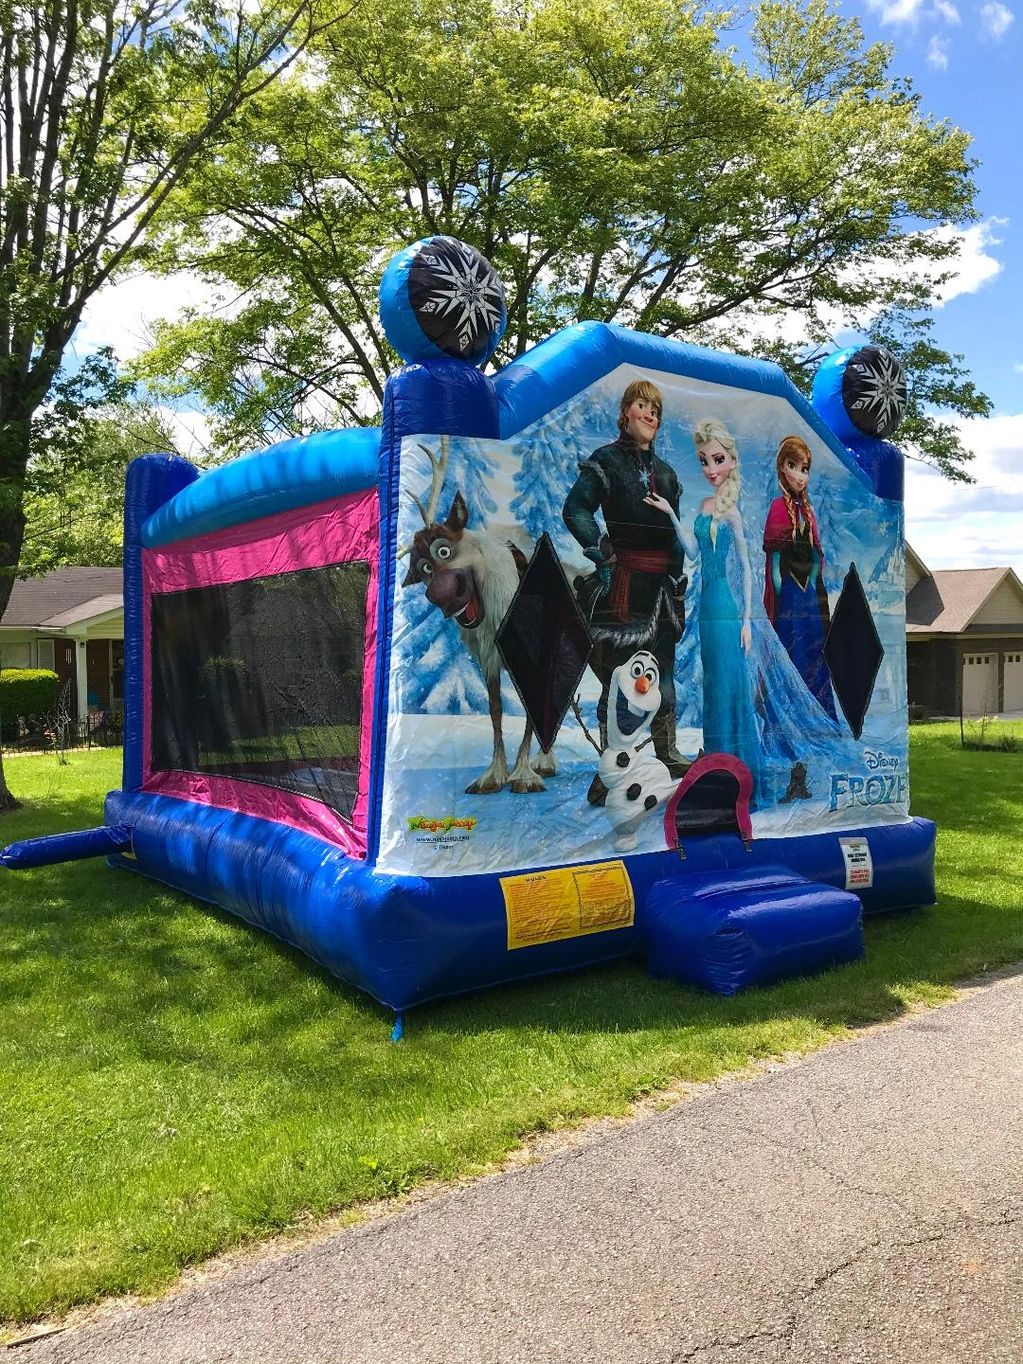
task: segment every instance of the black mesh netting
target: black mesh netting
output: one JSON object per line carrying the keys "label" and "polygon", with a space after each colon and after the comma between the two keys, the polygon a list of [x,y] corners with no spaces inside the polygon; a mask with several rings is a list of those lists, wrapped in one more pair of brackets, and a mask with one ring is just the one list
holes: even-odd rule
{"label": "black mesh netting", "polygon": [[350,821],[357,793],[362,699],[364,640],[369,569],[363,561],[152,596],[152,768],[230,776],[279,788],[324,802]]}

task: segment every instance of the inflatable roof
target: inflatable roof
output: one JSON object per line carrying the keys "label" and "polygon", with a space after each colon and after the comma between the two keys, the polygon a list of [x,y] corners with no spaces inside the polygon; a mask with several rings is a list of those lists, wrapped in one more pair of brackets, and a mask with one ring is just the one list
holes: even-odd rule
{"label": "inflatable roof", "polygon": [[108,795],[104,829],[14,846],[2,855],[9,867],[106,852],[113,867],[145,874],[269,930],[395,1010],[459,992],[651,950],[653,968],[724,990],[849,958],[861,951],[860,911],[932,902],[934,826],[908,813],[902,455],[888,440],[906,399],[898,363],[873,346],[836,353],[819,369],[811,406],[776,366],[592,322],[569,326],[490,378],[481,371],[504,330],[504,293],[491,266],[463,243],[435,237],[405,250],[384,274],[380,308],[389,337],[408,363],[387,381],[382,427],[327,432],[285,442],[202,474],[183,459],[149,455],[128,471],[125,555],[125,750],[122,788]]}

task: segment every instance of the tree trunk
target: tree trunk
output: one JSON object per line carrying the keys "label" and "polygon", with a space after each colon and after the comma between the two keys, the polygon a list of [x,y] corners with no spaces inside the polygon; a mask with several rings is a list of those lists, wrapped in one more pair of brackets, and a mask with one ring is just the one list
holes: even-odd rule
{"label": "tree trunk", "polygon": [[[25,529],[23,505],[26,473],[30,446],[31,418],[16,410],[12,413],[4,412],[0,430],[0,618],[6,610],[17,572]],[[9,789],[3,767],[3,756],[0,748],[0,815],[21,805]]]}

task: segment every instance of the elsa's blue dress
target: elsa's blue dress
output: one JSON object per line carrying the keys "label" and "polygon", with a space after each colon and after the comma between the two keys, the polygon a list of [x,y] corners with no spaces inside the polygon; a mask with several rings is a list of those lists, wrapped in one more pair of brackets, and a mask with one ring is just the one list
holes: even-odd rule
{"label": "elsa's blue dress", "polygon": [[699,616],[701,657],[703,669],[703,745],[705,753],[724,752],[738,757],[751,771],[755,791],[760,785],[760,744],[754,711],[753,690],[747,659],[741,643],[742,613],[737,605],[728,581],[729,557],[735,553],[734,533],[727,520],[718,522],[715,541],[711,537],[712,516],[703,512],[696,517],[694,529],[700,553],[701,577]]}

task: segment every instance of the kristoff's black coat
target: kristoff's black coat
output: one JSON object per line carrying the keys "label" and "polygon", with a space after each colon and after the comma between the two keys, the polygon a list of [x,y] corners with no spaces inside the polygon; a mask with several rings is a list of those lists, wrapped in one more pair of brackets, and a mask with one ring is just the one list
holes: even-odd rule
{"label": "kristoff's black coat", "polygon": [[[643,450],[624,432],[617,440],[598,449],[579,465],[579,474],[564,503],[563,516],[568,529],[591,558],[612,558],[632,552],[664,556],[665,568],[653,571],[627,570],[613,561],[611,590],[604,592],[597,573],[576,578],[577,595],[595,643],[605,643],[616,656],[623,649],[653,648],[659,637],[674,644],[682,637],[684,625],[684,557],[673,527],[665,514],[643,501],[651,491],[665,498],[677,516],[681,489],[676,472],[651,449]],[[620,576],[627,572],[628,619],[623,620],[615,604],[622,600]],[[603,538],[594,514],[601,510],[608,534]]]}

